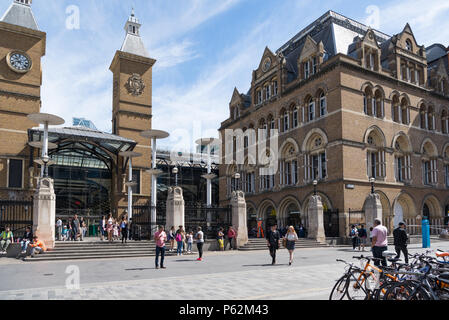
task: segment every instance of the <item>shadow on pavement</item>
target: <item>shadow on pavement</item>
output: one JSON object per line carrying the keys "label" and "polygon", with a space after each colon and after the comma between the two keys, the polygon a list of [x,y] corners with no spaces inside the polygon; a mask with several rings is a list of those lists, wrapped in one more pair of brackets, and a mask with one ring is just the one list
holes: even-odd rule
{"label": "shadow on pavement", "polygon": [[152,270],[155,268],[134,268],[132,269],[125,269],[125,271],[141,271],[148,270]]}
{"label": "shadow on pavement", "polygon": [[268,264],[260,264],[256,265],[242,265],[242,267],[275,267],[284,266],[288,266],[288,264],[274,264],[276,265]]}

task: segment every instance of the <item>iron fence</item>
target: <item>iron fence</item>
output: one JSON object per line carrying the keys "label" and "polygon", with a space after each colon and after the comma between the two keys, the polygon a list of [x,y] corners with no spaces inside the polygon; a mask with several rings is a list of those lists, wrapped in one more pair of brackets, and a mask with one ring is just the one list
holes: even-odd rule
{"label": "iron fence", "polygon": [[29,199],[24,200],[0,200],[0,229],[3,230],[6,226],[10,227],[13,233],[18,231],[23,230],[28,226],[32,226],[33,222],[33,201]]}

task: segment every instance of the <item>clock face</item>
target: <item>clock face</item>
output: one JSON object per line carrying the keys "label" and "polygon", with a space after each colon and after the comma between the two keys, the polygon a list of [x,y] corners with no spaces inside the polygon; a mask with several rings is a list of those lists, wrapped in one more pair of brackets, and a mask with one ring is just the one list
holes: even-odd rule
{"label": "clock face", "polygon": [[9,59],[8,61],[10,66],[14,71],[22,73],[29,71],[31,68],[31,59],[25,54],[17,52],[14,52],[9,55]]}

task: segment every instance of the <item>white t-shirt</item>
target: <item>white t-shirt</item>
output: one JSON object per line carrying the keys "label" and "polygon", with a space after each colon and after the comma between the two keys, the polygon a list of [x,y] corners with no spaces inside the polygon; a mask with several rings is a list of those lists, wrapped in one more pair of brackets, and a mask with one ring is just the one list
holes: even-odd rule
{"label": "white t-shirt", "polygon": [[197,232],[197,233],[195,238],[197,239],[197,243],[204,243],[204,233],[201,231]]}
{"label": "white t-shirt", "polygon": [[295,233],[290,233],[288,234],[287,235],[287,240],[292,241],[296,241],[298,238]]}
{"label": "white t-shirt", "polygon": [[188,244],[189,243],[193,243],[193,235],[189,235],[191,234],[187,235]]}

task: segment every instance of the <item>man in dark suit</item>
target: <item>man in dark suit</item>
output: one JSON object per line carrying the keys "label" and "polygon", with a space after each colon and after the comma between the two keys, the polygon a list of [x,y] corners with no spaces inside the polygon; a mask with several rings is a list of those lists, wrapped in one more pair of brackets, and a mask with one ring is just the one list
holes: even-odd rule
{"label": "man in dark suit", "polygon": [[405,262],[407,263],[409,262],[408,255],[407,244],[408,240],[408,236],[406,231],[406,227],[405,223],[400,222],[402,223],[399,223],[399,227],[395,229],[393,233],[395,249],[397,254],[396,258],[400,258],[401,252],[404,254],[405,258]]}
{"label": "man in dark suit", "polygon": [[276,251],[279,249],[280,245],[280,234],[278,230],[277,231],[277,226],[276,224],[270,227],[272,228],[267,232],[266,238],[267,240],[267,244],[269,248],[271,257],[272,257],[272,265],[276,265]]}

